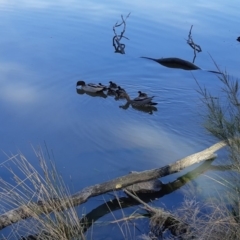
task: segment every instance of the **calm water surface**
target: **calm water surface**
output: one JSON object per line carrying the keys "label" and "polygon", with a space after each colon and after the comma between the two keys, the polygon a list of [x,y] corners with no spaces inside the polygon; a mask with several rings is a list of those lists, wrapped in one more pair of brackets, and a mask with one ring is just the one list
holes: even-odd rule
{"label": "calm water surface", "polygon": [[[165,165],[209,146],[217,140],[206,134],[200,116],[203,112],[193,75],[201,85],[214,92],[220,85],[216,75],[205,71],[188,71],[168,68],[139,57],[146,56],[155,58],[170,57],[178,57],[192,62],[194,52],[186,43],[190,27],[193,24],[192,36],[195,42],[202,47],[203,52],[198,54],[194,63],[204,69],[215,69],[209,53],[222,69],[226,69],[234,77],[240,76],[239,59],[240,46],[236,39],[240,35],[239,11],[240,1],[231,1],[211,2],[203,0],[195,3],[191,1],[173,1],[169,3],[153,0],[145,2],[120,0],[113,3],[109,1],[58,1],[30,0],[10,1],[0,0],[0,85],[0,119],[1,129],[0,148],[7,153],[15,153],[20,149],[34,166],[38,164],[30,146],[46,145],[53,153],[59,170],[68,184],[72,185],[75,192],[86,186],[105,181],[132,171],[139,171]],[[89,82],[107,84],[111,80],[125,88],[131,97],[137,96],[137,91],[141,90],[155,96],[158,110],[151,114],[131,108],[124,110],[118,106],[124,105],[125,100],[115,101],[113,97],[92,97],[86,94],[78,94],[75,85],[79,79]],[[113,32],[112,27],[116,22],[121,20],[121,13],[125,16],[129,13],[125,35],[129,40],[123,39],[126,55],[116,54],[112,45]],[[167,206],[172,207],[182,196],[180,189],[173,195],[166,196],[160,200]],[[206,176],[195,180],[197,185],[207,193]],[[87,211],[99,203],[91,200]],[[8,158],[2,153],[0,160],[2,162]],[[2,169],[1,176],[8,177]],[[174,175],[165,181],[176,179]]]}

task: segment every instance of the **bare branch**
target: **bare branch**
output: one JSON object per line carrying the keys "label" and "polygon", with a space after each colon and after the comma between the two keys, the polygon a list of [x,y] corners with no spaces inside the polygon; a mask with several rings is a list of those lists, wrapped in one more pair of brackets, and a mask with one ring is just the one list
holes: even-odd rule
{"label": "bare branch", "polygon": [[200,46],[200,45],[195,44],[192,37],[191,33],[193,25],[191,25],[190,31],[189,31],[187,43],[188,43],[190,47],[194,49],[194,54],[193,63],[194,63],[196,56],[196,50],[198,53],[202,51],[201,47]]}
{"label": "bare branch", "polygon": [[[123,44],[120,42],[122,38],[124,38],[128,40],[129,40],[128,38],[124,36],[124,35],[126,28],[126,21],[129,16],[130,16],[130,12],[126,17],[125,20],[122,14],[121,16],[122,22],[118,24],[118,21],[113,27],[113,31],[115,36],[113,38],[113,45],[115,49],[115,52],[123,54],[125,54],[125,44]],[[123,29],[120,35],[119,36],[116,32],[116,29],[114,28],[119,27],[122,25],[123,25]]]}

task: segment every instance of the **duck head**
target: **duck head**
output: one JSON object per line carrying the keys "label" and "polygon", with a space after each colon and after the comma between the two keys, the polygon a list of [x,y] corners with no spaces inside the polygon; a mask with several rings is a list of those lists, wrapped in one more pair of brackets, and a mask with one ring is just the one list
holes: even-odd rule
{"label": "duck head", "polygon": [[81,80],[77,82],[76,86],[85,86],[86,85],[84,81]]}

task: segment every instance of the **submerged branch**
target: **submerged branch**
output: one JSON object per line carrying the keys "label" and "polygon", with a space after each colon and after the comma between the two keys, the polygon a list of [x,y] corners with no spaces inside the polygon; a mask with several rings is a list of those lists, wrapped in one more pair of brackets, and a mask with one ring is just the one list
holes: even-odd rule
{"label": "submerged branch", "polygon": [[134,199],[140,203],[144,206],[144,209],[149,212],[152,216],[151,218],[160,225],[160,228],[164,229],[168,228],[171,232],[173,234],[176,236],[178,235],[186,232],[188,228],[188,225],[169,212],[168,212],[161,208],[158,208],[152,207],[130,192],[128,190],[124,189],[124,192]]}
{"label": "submerged branch", "polygon": [[198,53],[202,51],[202,50],[200,46],[200,45],[194,43],[191,33],[193,25],[191,25],[191,27],[189,31],[187,43],[188,43],[190,47],[194,49],[194,54],[193,63],[194,63],[196,56],[196,50]]}
{"label": "submerged branch", "polygon": [[[125,44],[123,44],[120,42],[122,38],[128,39],[129,40],[128,38],[124,36],[124,35],[126,28],[126,21],[129,16],[130,16],[130,12],[126,17],[125,20],[122,14],[121,16],[122,20],[122,22],[118,24],[118,21],[113,27],[113,31],[115,36],[113,38],[113,45],[115,49],[115,52],[118,53],[125,54]],[[119,27],[122,25],[123,25],[123,29],[121,33],[120,34],[119,36],[116,32],[116,29],[114,28]]]}

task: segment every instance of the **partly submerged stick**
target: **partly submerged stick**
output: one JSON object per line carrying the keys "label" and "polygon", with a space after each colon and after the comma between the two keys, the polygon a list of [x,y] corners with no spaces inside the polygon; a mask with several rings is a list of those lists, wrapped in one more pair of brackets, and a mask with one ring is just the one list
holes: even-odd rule
{"label": "partly submerged stick", "polygon": [[[154,61],[164,66],[171,68],[177,68],[187,70],[203,70],[205,69],[203,69],[188,61],[178,58],[173,57],[171,58],[164,58],[156,59],[148,57],[140,57],[142,58],[149,59]],[[206,71],[218,74],[222,74],[221,72],[209,70],[205,70],[205,72]]]}
{"label": "partly submerged stick", "polygon": [[214,153],[218,150],[227,145],[225,141],[221,141],[202,151],[191,155],[166,166],[159,168],[145,171],[141,172],[134,172],[130,174],[110,180],[110,181],[84,188],[83,190],[69,197],[60,199],[56,199],[57,204],[52,204],[48,201],[43,202],[39,203],[33,203],[31,202],[9,211],[1,215],[0,216],[0,230],[10,225],[19,221],[33,216],[37,214],[39,215],[43,213],[45,214],[50,213],[53,211],[61,211],[71,207],[79,205],[87,201],[89,198],[115,190],[119,190],[128,186],[132,185],[136,183],[143,182],[154,179],[163,177],[180,171],[187,167],[199,162],[212,159],[217,156]]}

